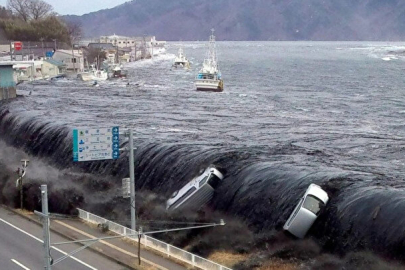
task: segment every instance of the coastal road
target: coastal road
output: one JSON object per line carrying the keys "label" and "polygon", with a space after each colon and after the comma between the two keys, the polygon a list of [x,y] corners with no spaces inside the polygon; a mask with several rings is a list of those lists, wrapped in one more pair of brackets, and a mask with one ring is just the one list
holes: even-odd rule
{"label": "coastal road", "polygon": [[[25,219],[1,207],[0,208],[0,269],[15,270],[27,269],[31,270],[44,269],[44,259],[42,241],[42,228],[36,224]],[[59,270],[67,269],[88,270],[102,269],[121,270],[128,269],[123,266],[111,261],[104,257],[88,249],[83,250],[71,257],[53,266],[52,269]],[[69,252],[81,247],[81,245],[73,244],[69,244],[51,248],[51,255],[54,261]],[[51,242],[55,242],[70,241],[62,237],[51,232]]]}

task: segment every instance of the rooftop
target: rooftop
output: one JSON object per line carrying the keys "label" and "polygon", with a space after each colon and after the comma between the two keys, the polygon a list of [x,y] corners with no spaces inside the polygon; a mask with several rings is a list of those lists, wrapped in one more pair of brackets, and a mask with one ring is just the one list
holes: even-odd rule
{"label": "rooftop", "polygon": [[115,49],[115,48],[112,43],[89,43],[88,46],[89,48],[93,48],[108,49]]}
{"label": "rooftop", "polygon": [[72,54],[72,50],[58,50],[54,52],[56,53],[58,52],[70,55],[73,55],[74,52],[75,57],[76,56],[82,56],[82,51],[80,50],[73,50],[73,52]]}
{"label": "rooftop", "polygon": [[50,58],[43,60],[51,64],[59,67],[66,66],[66,64],[64,64],[64,63],[51,58]]}

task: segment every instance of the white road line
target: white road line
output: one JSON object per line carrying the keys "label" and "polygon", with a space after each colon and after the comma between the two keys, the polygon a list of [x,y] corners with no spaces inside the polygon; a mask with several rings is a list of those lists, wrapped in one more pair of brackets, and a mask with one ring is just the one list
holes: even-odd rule
{"label": "white road line", "polygon": [[17,261],[18,260],[12,259],[10,260],[25,270],[30,270],[30,269],[26,267],[22,264]]}
{"label": "white road line", "polygon": [[[0,221],[10,226],[19,231],[36,240],[42,243],[43,243],[43,240],[42,240],[27,232],[4,220],[0,218]],[[98,270],[98,269],[93,267],[86,263],[72,256],[69,257],[81,264],[93,270]],[[52,248],[61,253],[65,255],[69,254],[57,248],[52,246],[51,248]]]}

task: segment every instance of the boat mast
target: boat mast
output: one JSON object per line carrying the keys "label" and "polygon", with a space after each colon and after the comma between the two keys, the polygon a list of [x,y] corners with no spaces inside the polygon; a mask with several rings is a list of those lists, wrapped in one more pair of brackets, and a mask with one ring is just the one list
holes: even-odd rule
{"label": "boat mast", "polygon": [[214,29],[211,29],[212,33],[210,37],[209,44],[209,55],[208,59],[209,59],[212,65],[212,66],[217,67],[217,63],[216,48],[215,42]]}

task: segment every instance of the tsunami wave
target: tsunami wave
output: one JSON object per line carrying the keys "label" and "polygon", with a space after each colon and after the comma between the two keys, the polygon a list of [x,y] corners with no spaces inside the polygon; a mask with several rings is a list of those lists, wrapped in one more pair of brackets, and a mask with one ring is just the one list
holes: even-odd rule
{"label": "tsunami wave", "polygon": [[[326,250],[342,253],[355,250],[369,249],[396,259],[404,259],[402,251],[405,247],[404,213],[405,209],[405,186],[402,181],[371,173],[331,167],[326,164],[309,162],[313,159],[324,159],[328,156],[320,151],[313,151],[291,144],[268,146],[256,146],[234,147],[219,144],[212,146],[184,143],[145,142],[139,139],[136,141],[137,149],[135,153],[136,181],[137,190],[150,191],[165,199],[175,190],[180,188],[202,169],[210,165],[216,166],[225,176],[210,205],[211,209],[241,218],[257,233],[269,232],[273,230],[280,230],[298,201],[310,183],[316,183],[328,192],[330,200],[327,206],[310,230],[309,235],[317,239]],[[7,144],[22,150],[49,163],[61,170],[71,169],[76,173],[64,175],[66,179],[72,178],[72,187],[58,194],[60,198],[67,198],[69,206],[59,202],[60,208],[86,207],[86,201],[92,202],[90,209],[95,209],[97,204],[104,207],[117,196],[115,190],[121,178],[128,176],[128,159],[125,153],[116,161],[72,163],[72,131],[65,125],[46,122],[41,118],[11,112],[3,105],[0,109],[0,136]],[[104,198],[90,190],[100,177],[106,191],[112,190],[111,195]],[[93,180],[87,183],[78,173],[87,174]],[[301,158],[299,163],[293,161],[297,155],[307,158]],[[109,211],[114,207],[110,206],[102,211]],[[1,148],[7,147],[0,143]]]}

